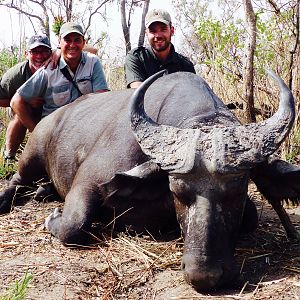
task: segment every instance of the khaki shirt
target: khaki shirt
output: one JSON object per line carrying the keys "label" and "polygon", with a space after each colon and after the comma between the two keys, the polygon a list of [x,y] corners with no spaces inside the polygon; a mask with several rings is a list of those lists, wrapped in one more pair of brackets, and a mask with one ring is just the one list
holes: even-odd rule
{"label": "khaki shirt", "polygon": [[[62,56],[61,58],[58,67],[52,71],[50,63],[47,68],[42,67],[23,85],[18,89],[18,93],[23,97],[26,102],[30,102],[31,99],[39,97],[44,98],[44,102],[42,116],[43,117],[48,115],[60,107],[72,102],[80,96],[79,92],[74,86],[63,74],[60,69],[67,67],[67,65]],[[70,69],[68,70],[76,83],[82,94],[86,94],[102,90],[108,89],[106,80],[100,60],[97,56],[89,53],[83,52],[82,55],[81,60],[75,74],[73,74]]]}

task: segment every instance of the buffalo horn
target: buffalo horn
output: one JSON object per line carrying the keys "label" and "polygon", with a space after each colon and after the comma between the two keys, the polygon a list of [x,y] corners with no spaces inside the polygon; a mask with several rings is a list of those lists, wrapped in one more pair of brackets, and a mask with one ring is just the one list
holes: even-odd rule
{"label": "buffalo horn", "polygon": [[[253,123],[242,126],[235,126],[223,128],[214,128],[210,133],[215,156],[213,160],[215,164],[214,168],[220,172],[227,172],[248,169],[263,161],[270,155],[276,151],[284,140],[292,128],[295,117],[295,107],[293,95],[282,79],[276,75],[271,70],[267,73],[276,81],[280,88],[280,101],[278,110],[273,116],[268,119],[258,123]],[[198,144],[198,150],[202,147]]]}
{"label": "buffalo horn", "polygon": [[180,129],[175,127],[164,125],[160,125],[153,121],[150,117],[146,115],[144,108],[144,97],[146,92],[149,87],[155,80],[163,75],[165,71],[160,71],[147,79],[141,86],[136,89],[131,99],[130,111],[131,119],[131,126],[136,138],[144,153],[150,157],[155,162],[161,166],[161,168],[169,172],[187,173],[193,168],[194,164],[197,141],[200,134],[200,130],[188,129]]}

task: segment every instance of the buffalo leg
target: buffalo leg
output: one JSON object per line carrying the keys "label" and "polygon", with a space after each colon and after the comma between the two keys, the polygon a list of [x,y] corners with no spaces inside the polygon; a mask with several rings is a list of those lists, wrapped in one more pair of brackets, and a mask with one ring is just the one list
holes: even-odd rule
{"label": "buffalo leg", "polygon": [[243,217],[241,225],[240,233],[243,234],[247,234],[251,233],[255,231],[258,225],[258,216],[256,207],[254,203],[247,194],[247,197],[244,210]]}
{"label": "buffalo leg", "polygon": [[92,191],[90,187],[85,188],[82,184],[72,188],[65,198],[65,204],[62,213],[56,209],[51,215],[46,218],[45,225],[47,230],[65,244],[78,244],[76,245],[86,244],[90,238],[89,232],[95,213],[95,199],[99,199],[99,195]]}
{"label": "buffalo leg", "polygon": [[47,177],[46,173],[42,164],[38,163],[38,161],[35,157],[31,158],[29,155],[27,160],[24,154],[25,154],[26,147],[22,155],[22,159],[19,164],[18,172],[13,176],[9,183],[9,186],[3,190],[0,194],[0,214],[8,213],[12,210],[13,206],[23,204],[30,198],[26,196],[26,193],[33,184],[33,183]]}
{"label": "buffalo leg", "polygon": [[46,182],[48,183],[44,183],[39,186],[34,197],[35,200],[39,201],[43,202],[41,201],[56,199],[60,199],[60,197],[57,192],[52,182]]}
{"label": "buffalo leg", "polygon": [[21,184],[22,180],[18,173],[16,173],[11,180],[8,187],[3,190],[0,194],[0,214],[3,214],[8,213],[12,210],[15,205],[18,205],[23,203],[25,199],[24,195],[28,189],[28,188]]}
{"label": "buffalo leg", "polygon": [[14,186],[10,186],[0,193],[0,214],[2,214],[9,213],[12,209],[17,199],[17,195],[16,187]]}
{"label": "buffalo leg", "polygon": [[288,215],[282,205],[280,201],[275,201],[277,200],[273,201],[269,201],[273,208],[276,212],[279,217],[282,224],[286,232],[288,237],[291,239],[300,241],[300,234],[296,229],[292,223]]}

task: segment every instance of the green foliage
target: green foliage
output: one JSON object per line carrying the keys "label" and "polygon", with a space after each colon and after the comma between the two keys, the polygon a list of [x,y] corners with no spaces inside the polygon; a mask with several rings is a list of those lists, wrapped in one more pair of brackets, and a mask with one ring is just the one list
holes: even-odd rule
{"label": "green foliage", "polygon": [[233,70],[236,74],[240,72],[238,69],[242,58],[242,54],[241,50],[243,45],[244,30],[232,21],[225,22],[225,23],[211,16],[206,17],[202,16],[195,24],[195,31],[199,46],[200,46],[201,50],[205,57],[204,62],[207,66],[212,67],[219,71],[225,68]]}
{"label": "green foliage", "polygon": [[0,52],[0,77],[10,68],[14,66],[18,61],[18,57],[13,53],[7,49],[2,49]]}
{"label": "green foliage", "polygon": [[295,128],[293,132],[289,137],[289,139],[286,145],[284,153],[285,153],[285,159],[289,162],[296,164],[299,164],[300,156],[300,131],[298,126],[295,126]]}
{"label": "green foliage", "polygon": [[28,286],[33,277],[32,275],[27,272],[26,272],[22,279],[20,281],[16,281],[8,290],[3,296],[0,296],[0,300],[21,300],[25,299],[28,288]]}
{"label": "green foliage", "polygon": [[[17,162],[9,162],[5,161],[3,156],[5,145],[5,138],[6,132],[7,131],[2,128],[0,134],[0,179],[7,179],[9,178],[16,172],[17,168]],[[8,118],[6,113],[6,109],[5,109],[0,108],[0,128],[3,127],[7,127],[8,122]]]}
{"label": "green foliage", "polygon": [[57,16],[55,17],[54,18],[53,24],[52,27],[52,31],[56,34],[54,35],[59,36],[59,32],[61,27],[65,22],[65,21],[62,16]]}
{"label": "green foliage", "polygon": [[[242,73],[244,59],[245,45],[247,37],[244,20],[228,15],[221,15],[214,17],[204,10],[204,4],[210,1],[203,1],[203,5],[198,12],[198,17],[194,25],[194,31],[197,42],[197,46],[201,54],[201,63],[226,75],[229,73],[240,76]],[[268,11],[260,8],[256,10],[257,26],[256,47],[254,61],[254,67],[259,76],[264,76],[266,67],[276,70],[280,69],[287,74],[289,71],[289,62],[288,58],[292,47],[295,43],[296,34],[293,32],[295,23],[293,19],[294,15],[293,7],[286,6],[280,10],[280,14],[273,14]]]}
{"label": "green foliage", "polygon": [[[229,71],[233,74],[240,74],[241,72],[246,37],[246,33],[244,29],[241,25],[241,20],[233,20],[225,22],[210,16],[206,17],[202,17],[195,24],[195,31],[198,41],[199,47],[201,48],[205,58],[203,62],[209,67],[213,67],[225,74]],[[289,37],[281,31],[280,27],[276,27],[276,21],[274,18],[266,19],[264,15],[257,13],[257,41],[255,53],[255,67],[260,75],[265,74],[265,68],[274,64],[276,56],[276,44],[278,41],[278,37],[282,37],[280,43],[282,46],[282,41],[286,41]]]}

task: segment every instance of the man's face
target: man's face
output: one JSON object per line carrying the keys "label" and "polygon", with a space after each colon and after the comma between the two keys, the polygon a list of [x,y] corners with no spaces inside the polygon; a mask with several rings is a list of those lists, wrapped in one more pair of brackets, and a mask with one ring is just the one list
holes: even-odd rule
{"label": "man's face", "polygon": [[43,46],[39,46],[37,47],[26,51],[26,56],[29,61],[29,65],[31,70],[33,73],[41,67],[42,67],[46,60],[50,57],[52,52],[50,51],[52,50],[47,47]]}
{"label": "man's face", "polygon": [[84,39],[80,34],[76,33],[71,33],[60,39],[60,45],[62,54],[66,62],[74,60],[75,61],[79,60],[81,56],[81,54],[85,44],[85,40]]}
{"label": "man's face", "polygon": [[173,26],[169,26],[163,23],[159,22],[153,22],[146,30],[146,35],[148,39],[148,41],[150,45],[155,51],[159,52],[168,49],[171,43],[171,37],[174,33],[174,28]]}

